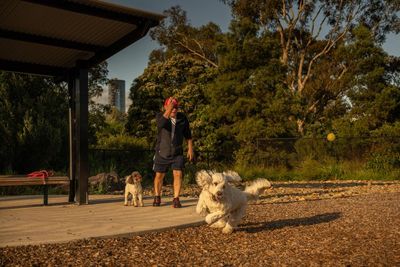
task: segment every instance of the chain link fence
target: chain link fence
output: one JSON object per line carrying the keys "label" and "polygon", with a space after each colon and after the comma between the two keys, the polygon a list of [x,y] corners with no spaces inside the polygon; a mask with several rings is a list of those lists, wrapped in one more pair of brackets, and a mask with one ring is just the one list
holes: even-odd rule
{"label": "chain link fence", "polygon": [[[196,151],[196,160],[192,162],[186,162],[185,169],[185,181],[193,184],[195,172],[200,169],[212,169],[223,170],[245,165],[247,169],[255,168],[270,169],[278,169],[298,173],[298,178],[302,175],[306,176],[320,168],[324,172],[330,168],[336,168],[333,174],[322,175],[319,179],[328,179],[332,175],[337,177],[341,176],[344,180],[352,170],[364,170],[384,174],[396,172],[400,174],[400,137],[373,138],[369,137],[342,137],[329,142],[326,138],[281,138],[259,139],[242,146],[237,150],[226,149],[222,150]],[[154,175],[152,169],[153,164],[154,150],[126,150],[90,149],[90,171],[92,175],[102,172],[116,171],[120,176],[126,175],[134,170],[140,171],[145,178],[151,180]],[[319,177],[311,175],[310,179]]]}

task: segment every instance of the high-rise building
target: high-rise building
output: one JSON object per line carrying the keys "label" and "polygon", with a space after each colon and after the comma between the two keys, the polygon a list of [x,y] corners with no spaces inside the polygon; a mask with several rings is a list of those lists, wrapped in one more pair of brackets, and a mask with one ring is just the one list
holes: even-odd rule
{"label": "high-rise building", "polygon": [[125,113],[125,80],[111,79],[108,84],[108,96],[109,103],[110,105],[115,107],[121,112]]}

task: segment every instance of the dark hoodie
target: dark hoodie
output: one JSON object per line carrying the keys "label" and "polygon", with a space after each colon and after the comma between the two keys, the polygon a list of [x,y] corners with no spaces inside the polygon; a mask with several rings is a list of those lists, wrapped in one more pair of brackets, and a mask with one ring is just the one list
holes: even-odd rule
{"label": "dark hoodie", "polygon": [[182,112],[178,112],[176,118],[175,132],[172,141],[171,138],[172,124],[171,120],[164,117],[162,113],[158,113],[156,117],[158,133],[157,137],[156,148],[156,152],[158,152],[161,157],[168,159],[172,158],[178,155],[183,155],[183,137],[187,140],[193,139],[192,137],[188,119]]}

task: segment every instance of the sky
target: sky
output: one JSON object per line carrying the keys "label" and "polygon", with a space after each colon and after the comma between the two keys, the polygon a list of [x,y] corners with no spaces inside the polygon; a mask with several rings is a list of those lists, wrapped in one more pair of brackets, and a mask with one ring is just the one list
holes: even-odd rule
{"label": "sky", "polygon": [[[231,18],[230,8],[218,0],[103,0],[103,1],[124,6],[161,14],[170,7],[178,5],[187,12],[187,17],[191,25],[196,26],[200,26],[206,24],[211,21],[219,25],[222,31],[227,32]],[[149,33],[146,36],[133,44],[114,55],[107,60],[109,73],[108,78],[115,78],[125,80],[126,100],[126,110],[131,102],[128,98],[129,90],[134,79],[141,75],[147,66],[149,56],[151,51],[159,47],[158,43],[150,38]],[[107,91],[106,87],[103,96],[96,101],[106,104]]]}
{"label": "sky", "polygon": [[[230,8],[218,0],[103,0],[103,1],[124,6],[161,14],[170,7],[178,5],[187,12],[187,17],[191,25],[196,26],[200,26],[206,24],[211,21],[218,24],[223,32],[227,31],[232,18]],[[126,104],[128,109],[130,102],[128,98],[130,87],[134,79],[141,75],[147,66],[149,53],[160,46],[147,35],[133,44],[114,55],[107,60],[109,73],[108,78],[115,78],[125,80],[126,88]],[[400,35],[391,34],[387,38],[386,42],[383,47],[387,53],[391,55],[400,56]],[[108,93],[105,91],[102,98],[98,99],[99,102],[106,103],[105,97]]]}

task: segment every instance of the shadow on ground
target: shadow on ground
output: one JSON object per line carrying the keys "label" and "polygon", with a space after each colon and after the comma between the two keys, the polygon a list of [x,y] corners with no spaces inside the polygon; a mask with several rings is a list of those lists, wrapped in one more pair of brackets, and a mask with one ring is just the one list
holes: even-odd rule
{"label": "shadow on ground", "polygon": [[341,212],[335,212],[333,213],[326,213],[313,216],[309,217],[290,219],[286,219],[268,222],[254,223],[249,223],[242,225],[238,231],[244,231],[250,233],[254,233],[262,231],[268,231],[285,228],[286,227],[294,227],[312,225],[333,221],[341,217]]}
{"label": "shadow on ground", "polygon": [[[336,188],[351,187],[368,186],[368,181],[362,181],[358,182],[352,181],[350,182],[341,182],[337,183],[329,182],[313,182],[307,183],[301,182],[299,183],[295,182],[289,183],[285,183],[273,182],[273,187],[278,188],[325,188],[323,189],[330,188]],[[385,183],[383,182],[374,182],[374,185],[385,185]]]}

